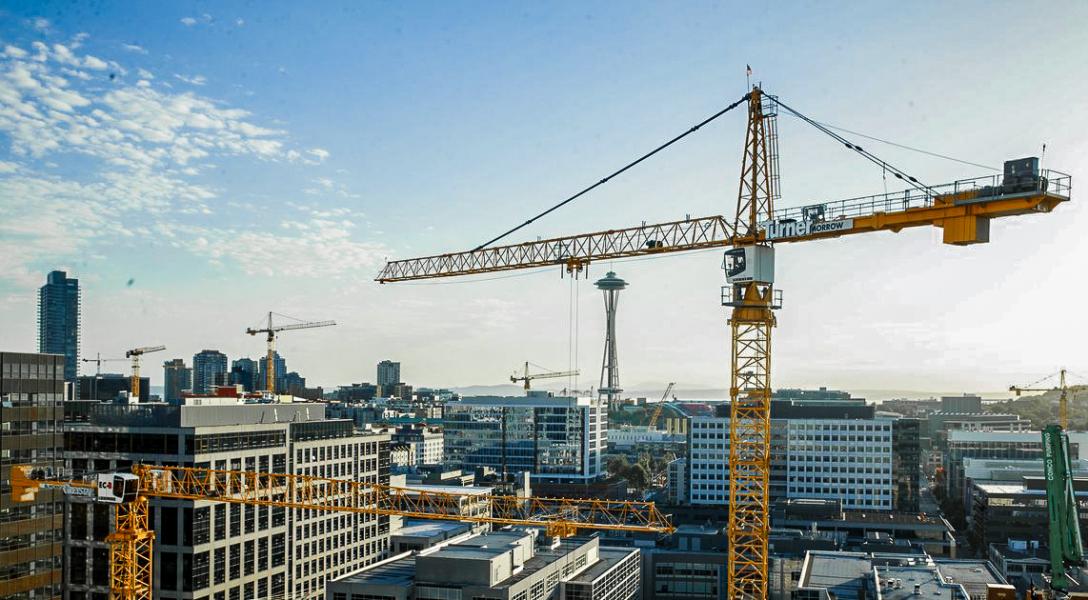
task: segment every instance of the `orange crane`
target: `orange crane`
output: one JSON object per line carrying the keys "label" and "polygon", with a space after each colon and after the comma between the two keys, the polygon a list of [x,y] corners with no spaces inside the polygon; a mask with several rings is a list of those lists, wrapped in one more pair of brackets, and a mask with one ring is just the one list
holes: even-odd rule
{"label": "orange crane", "polygon": [[140,395],[140,357],[144,354],[165,350],[165,346],[161,345],[157,346],[141,347],[126,351],[126,358],[132,358],[132,371],[130,389],[130,397],[138,403]]}
{"label": "orange crane", "polygon": [[663,411],[665,404],[670,393],[675,385],[675,382],[670,382],[667,387],[662,397],[654,411],[649,422],[648,428],[653,431]]}
{"label": "orange crane", "polygon": [[277,313],[269,312],[267,319],[267,327],[261,328],[247,328],[246,333],[250,335],[266,334],[267,345],[266,364],[266,388],[272,395],[276,393],[275,369],[274,364],[276,336],[279,332],[293,330],[323,327],[336,325],[335,321],[329,320],[325,321],[305,322],[273,326],[273,314],[282,317],[286,316]]}
{"label": "orange crane", "polygon": [[[1018,397],[1024,392],[1048,392],[1056,389],[1060,391],[1059,402],[1059,423],[1063,430],[1068,431],[1068,420],[1069,416],[1068,411],[1069,389],[1066,380],[1067,371],[1063,368],[1058,373],[1049,375],[1025,387],[1010,386],[1009,390],[1015,392]],[[1046,380],[1053,378],[1056,374],[1059,379],[1057,388],[1047,388],[1033,387]]]}
{"label": "orange crane", "polygon": [[89,480],[63,479],[31,465],[16,465],[11,468],[12,501],[29,503],[41,489],[58,489],[68,495],[116,505],[115,530],[109,535],[111,600],[152,600],[152,557],[154,533],[148,522],[149,497],[209,501],[248,505],[399,516],[480,523],[540,527],[557,536],[571,536],[581,529],[669,533],[675,530],[667,518],[650,502],[583,500],[506,496],[485,496],[490,511],[465,515],[459,501],[469,493],[416,489],[322,477],[202,468],[135,464],[130,473],[102,473]]}
{"label": "orange crane", "polygon": [[[776,323],[774,310],[781,308],[781,292],[774,287],[774,245],[885,231],[897,232],[914,227],[940,227],[945,244],[965,245],[989,242],[989,223],[996,218],[1049,212],[1070,197],[1071,176],[1052,170],[1039,171],[1037,158],[1006,161],[1004,173],[929,187],[755,87],[741,99],[688,131],[693,132],[732,108],[747,103],[748,118],[736,212],[730,217],[718,215],[505,245],[491,244],[620,174],[686,135],[680,136],[520,226],[472,250],[388,262],[376,278],[381,283],[437,278],[556,266],[577,277],[591,262],[714,248],[725,248],[725,285],[722,289],[722,305],[732,308],[729,323],[731,334],[729,495],[727,596],[730,600],[767,597],[771,368],[771,332]],[[783,209],[775,208],[779,193],[777,116],[780,106],[910,186],[905,191]]]}
{"label": "orange crane", "polygon": [[[580,374],[579,370],[560,372],[550,372],[552,371],[530,374],[529,371],[530,362],[525,362],[524,367],[524,375],[518,376],[516,373],[510,376],[510,382],[515,383],[522,380],[523,388],[527,393],[530,389],[530,380],[537,379],[554,378],[576,376]],[[533,365],[539,368],[544,368],[537,365]]]}

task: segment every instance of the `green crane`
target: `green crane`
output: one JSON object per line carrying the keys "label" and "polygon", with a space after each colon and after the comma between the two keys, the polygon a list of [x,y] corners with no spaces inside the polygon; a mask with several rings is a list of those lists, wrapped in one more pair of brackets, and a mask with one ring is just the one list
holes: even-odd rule
{"label": "green crane", "polygon": [[1042,433],[1047,506],[1049,517],[1049,545],[1052,588],[1058,591],[1067,591],[1070,580],[1066,571],[1067,565],[1083,563],[1085,557],[1079,522],[1078,513],[1069,458],[1069,438],[1060,425],[1047,425]]}

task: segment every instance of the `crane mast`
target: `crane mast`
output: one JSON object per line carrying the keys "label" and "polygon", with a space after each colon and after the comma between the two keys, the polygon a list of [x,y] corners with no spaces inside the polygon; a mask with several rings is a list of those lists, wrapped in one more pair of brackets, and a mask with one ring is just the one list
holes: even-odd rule
{"label": "crane mast", "polygon": [[335,321],[329,320],[325,321],[305,322],[277,326],[273,326],[273,312],[269,312],[267,318],[267,328],[247,328],[246,333],[250,335],[266,334],[266,386],[266,390],[272,394],[276,394],[275,361],[275,346],[277,334],[283,331],[324,327],[336,325]]}
{"label": "crane mast", "polygon": [[731,600],[767,598],[769,456],[772,331],[776,324],[775,311],[781,307],[781,292],[774,287],[774,245],[920,227],[941,228],[943,243],[960,246],[988,242],[991,219],[1048,212],[1070,198],[1071,176],[1052,170],[1039,171],[1037,158],[1006,161],[1004,174],[964,180],[929,187],[841,138],[837,140],[912,186],[904,191],[782,209],[773,206],[778,198],[777,137],[776,118],[779,105],[818,128],[819,124],[766,95],[757,85],[747,95],[748,119],[736,212],[730,218],[718,215],[498,246],[485,245],[471,250],[387,262],[375,280],[382,283],[460,276],[553,266],[578,275],[591,262],[715,248],[726,248],[724,264],[727,285],[721,289],[721,304],[730,308],[729,325],[731,335],[729,493],[727,597]]}
{"label": "crane mast", "polygon": [[130,394],[138,403],[141,392],[140,385],[140,359],[143,354],[151,353],[165,350],[165,346],[160,345],[158,346],[142,347],[133,349],[126,352],[126,358],[132,358],[132,371],[130,387]]}

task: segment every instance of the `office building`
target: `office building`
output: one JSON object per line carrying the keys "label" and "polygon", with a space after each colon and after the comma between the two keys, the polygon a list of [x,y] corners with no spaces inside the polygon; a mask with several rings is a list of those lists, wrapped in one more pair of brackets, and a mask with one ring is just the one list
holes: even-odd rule
{"label": "office building", "polygon": [[259,378],[260,368],[257,361],[249,358],[240,358],[231,362],[230,378],[229,380],[231,385],[242,385],[244,390],[251,392],[261,390],[265,387]]}
{"label": "office building", "polygon": [[607,442],[607,408],[595,399],[553,396],[543,392],[532,392],[526,397],[507,397],[489,396],[469,397],[446,405],[443,426],[445,461],[465,469],[488,467],[501,474],[530,473],[534,481],[548,481],[558,483],[582,483],[597,479],[602,473],[602,454]]}
{"label": "office building", "polygon": [[150,378],[141,376],[140,387],[140,396],[137,400],[128,397],[131,391],[131,376],[121,374],[101,373],[103,374],[81,376],[77,377],[78,400],[93,400],[101,402],[111,402],[126,398],[130,401],[146,402],[150,401]]}
{"label": "office building", "polygon": [[224,379],[228,372],[227,359],[226,355],[216,350],[205,349],[193,356],[193,371],[192,380],[193,393],[198,395],[213,394],[216,385],[225,383]]}
{"label": "office building", "polygon": [[443,430],[422,425],[413,425],[398,428],[392,435],[393,441],[408,444],[413,455],[412,461],[414,465],[436,465],[444,462],[444,437]]}
{"label": "office building", "polygon": [[[176,358],[169,361],[164,362],[164,401],[173,404],[179,404],[183,393],[191,392],[193,387],[192,376],[192,369],[188,368],[182,358]],[[145,388],[141,382],[141,384],[141,391]]]}
{"label": "office building", "polygon": [[[71,403],[67,413],[65,458],[75,473],[126,469],[135,462],[185,464],[223,469],[314,475],[388,484],[388,435],[356,432],[349,420],[326,420],[325,405],[299,402],[248,404],[240,398],[185,398],[183,405]],[[151,499],[151,523],[155,530],[156,599],[167,600],[198,598],[235,600],[287,597],[302,600],[321,600],[328,580],[377,561],[388,549],[389,517],[361,514],[236,505],[206,501]],[[67,552],[69,600],[95,600],[108,592],[108,547],[101,541],[113,525],[107,505],[73,503],[69,519]]]}
{"label": "office building", "polygon": [[328,587],[328,600],[425,600],[440,599],[539,600],[633,600],[640,597],[640,553],[638,549],[601,546],[597,537],[573,537],[551,545],[537,543],[535,531],[512,530],[488,533],[465,539],[456,538],[450,543],[415,552],[405,552],[381,563],[332,581]]}
{"label": "office building", "polygon": [[394,386],[401,382],[400,367],[400,363],[387,360],[383,360],[377,364],[376,384],[380,389],[386,386]]}
{"label": "office building", "polygon": [[0,597],[35,600],[59,598],[63,579],[62,558],[64,511],[63,494],[42,490],[32,502],[15,504],[10,496],[10,470],[13,465],[29,464],[58,472],[63,465],[61,453],[63,442],[62,427],[66,360],[64,355],[0,352],[0,490],[3,494],[0,505]]}
{"label": "office building", "polygon": [[302,391],[306,389],[306,379],[297,372],[292,371],[292,372],[285,373],[282,379],[282,386],[276,386],[283,392],[291,394],[297,391]]}
{"label": "office building", "polygon": [[[952,430],[948,432],[947,449],[943,456],[946,492],[948,497],[961,499],[966,509],[971,504],[967,490],[965,472],[965,458],[978,459],[1003,460],[1042,464],[1042,451],[1041,433],[1037,431],[1006,431]],[[1077,463],[1082,457],[1081,448],[1088,448],[1088,432],[1068,432],[1071,463]]]}
{"label": "office building", "polygon": [[[908,510],[917,500],[917,480],[921,477],[920,464],[894,461],[893,446],[896,428],[901,426],[896,419],[876,417],[873,407],[862,404],[799,403],[772,400],[770,496],[772,501],[793,498],[840,500],[846,509],[883,510]],[[693,417],[688,437],[688,499],[692,505],[728,505],[729,419],[724,417]],[[900,430],[898,444],[905,449],[917,444],[917,427],[914,421]],[[897,494],[899,482],[907,487],[904,494]],[[895,505],[898,496],[906,503],[902,508]]]}
{"label": "office building", "polygon": [[[968,526],[968,538],[974,548],[984,552],[990,544],[1006,543],[1010,540],[1022,540],[1046,543],[1048,539],[1049,519],[1046,503],[1045,480],[1041,477],[1023,477],[1020,482],[972,482],[970,493],[972,504]],[[1082,507],[1088,504],[1088,479],[1073,478],[1074,493]],[[1082,537],[1088,544],[1088,514],[1080,511],[1080,524]]]}
{"label": "office building", "polygon": [[[285,393],[284,378],[287,373],[286,360],[278,352],[274,352],[273,357],[273,367],[276,390],[281,393]],[[258,379],[255,385],[257,390],[263,390],[267,388],[267,366],[268,364],[266,356],[257,360],[258,375]]]}
{"label": "office building", "polygon": [[687,477],[688,470],[686,458],[678,458],[668,463],[666,470],[666,503],[671,505],[688,504],[689,500],[688,496],[689,488]]}
{"label": "office building", "polygon": [[64,379],[75,384],[79,363],[81,294],[78,279],[68,277],[64,271],[54,271],[48,274],[46,283],[39,289],[38,306],[39,352],[64,355]]}
{"label": "office building", "polygon": [[642,598],[658,600],[720,600],[726,598],[727,541],[723,531],[717,528],[694,525],[680,525],[675,533],[661,543],[642,550]]}

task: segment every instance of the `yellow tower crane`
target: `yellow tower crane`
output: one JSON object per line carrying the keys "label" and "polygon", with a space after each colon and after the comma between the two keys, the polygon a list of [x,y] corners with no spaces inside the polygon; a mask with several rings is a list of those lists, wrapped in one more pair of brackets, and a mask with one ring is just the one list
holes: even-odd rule
{"label": "yellow tower crane", "polygon": [[670,382],[667,387],[661,399],[657,405],[650,419],[648,427],[651,431],[654,429],[663,411],[666,402],[670,393],[675,385],[675,382]]}
{"label": "yellow tower crane", "polygon": [[[375,280],[385,283],[557,266],[576,276],[592,262],[713,248],[725,248],[726,285],[722,290],[722,304],[731,308],[729,323],[731,334],[729,493],[727,597],[731,600],[752,598],[762,600],[768,596],[768,511],[771,374],[771,332],[776,323],[774,311],[782,306],[780,291],[774,288],[774,246],[781,243],[804,242],[856,234],[929,226],[943,229],[943,243],[961,245],[989,242],[989,222],[995,218],[1048,212],[1069,198],[1071,177],[1058,171],[1039,171],[1037,159],[1022,159],[1006,162],[1004,174],[963,180],[935,187],[927,186],[755,87],[745,96],[688,131],[693,132],[736,106],[747,103],[748,120],[736,213],[732,217],[712,216],[499,246],[491,244],[604,183],[687,135],[682,134],[558,205],[475,249],[388,262]],[[910,186],[904,191],[785,209],[774,208],[779,196],[776,119],[780,106]]]}
{"label": "yellow tower crane", "polygon": [[266,334],[267,345],[266,362],[266,390],[273,394],[277,393],[276,385],[274,359],[275,355],[275,345],[277,334],[283,331],[324,327],[336,325],[335,321],[329,320],[325,321],[303,322],[273,326],[273,315],[285,317],[277,313],[269,312],[267,319],[267,327],[261,328],[247,328],[246,333],[250,335]]}
{"label": "yellow tower crane", "polygon": [[144,354],[165,350],[165,346],[161,345],[157,346],[141,347],[126,351],[126,358],[132,358],[132,371],[130,389],[130,397],[138,402],[140,395],[140,357]]}
{"label": "yellow tower crane", "polygon": [[[1068,422],[1069,416],[1068,404],[1069,400],[1069,388],[1066,381],[1067,371],[1063,368],[1058,373],[1049,375],[1024,387],[1014,386],[1010,386],[1009,390],[1015,392],[1018,397],[1024,392],[1048,392],[1056,389],[1060,392],[1059,401],[1059,423],[1063,430],[1068,431],[1069,426]],[[1058,386],[1049,388],[1035,387],[1040,383],[1056,376],[1058,377]]]}
{"label": "yellow tower crane", "polygon": [[492,524],[540,527],[557,536],[571,536],[580,529],[668,533],[675,530],[667,518],[650,502],[587,500],[486,495],[487,510],[467,509],[460,504],[469,492],[423,490],[324,477],[202,468],[135,464],[130,473],[104,473],[87,480],[62,478],[29,465],[16,465],[11,468],[12,501],[29,503],[41,489],[59,489],[67,495],[116,505],[115,529],[106,539],[110,546],[110,580],[111,600],[152,600],[152,553],[155,534],[148,521],[149,498],[163,498],[328,511],[386,515]]}
{"label": "yellow tower crane", "polygon": [[[530,381],[536,379],[555,378],[577,376],[581,373],[579,370],[560,372],[552,372],[552,371],[530,374],[529,369],[530,363],[525,361],[524,368],[524,375],[519,375],[515,374],[510,376],[511,383],[523,382],[523,388],[527,393],[530,389]],[[538,367],[540,365],[533,365]]]}

